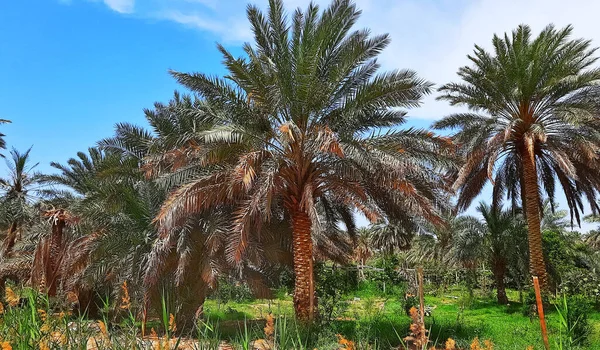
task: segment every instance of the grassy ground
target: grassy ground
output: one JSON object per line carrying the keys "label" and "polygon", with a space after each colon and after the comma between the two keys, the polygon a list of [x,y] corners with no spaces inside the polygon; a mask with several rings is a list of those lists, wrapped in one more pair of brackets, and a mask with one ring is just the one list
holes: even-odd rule
{"label": "grassy ground", "polygon": [[[523,350],[530,346],[534,349],[543,349],[538,319],[523,316],[521,304],[515,302],[507,306],[498,306],[493,298],[476,297],[471,299],[465,297],[465,293],[459,290],[452,290],[439,296],[427,295],[425,299],[426,305],[432,308],[431,316],[427,318],[427,327],[430,331],[430,340],[437,341],[438,347],[448,338],[452,338],[462,347],[467,348],[475,336],[481,340],[490,339],[495,345],[495,349],[509,350],[516,349]],[[377,339],[382,348],[399,345],[399,336],[407,336],[410,319],[405,313],[401,302],[393,297],[386,298],[362,291],[345,297],[345,308],[327,328],[328,335],[321,334],[320,339],[335,339],[335,334],[339,333],[352,340],[366,339],[371,340]],[[291,296],[286,296],[272,301],[260,300],[252,302],[219,304],[213,300],[206,302],[206,313],[210,319],[221,321],[222,334],[238,334],[245,320],[253,320],[262,319],[270,312],[276,315],[293,315]],[[600,313],[593,313],[590,318],[593,329],[589,342],[584,348],[600,350]],[[558,314],[553,310],[547,310],[547,321],[551,336],[550,342],[553,347],[558,333]],[[260,320],[249,323],[256,332],[260,334],[263,324]],[[319,349],[333,348],[335,345],[320,344]],[[518,295],[514,292],[509,294],[511,300],[518,300]]]}

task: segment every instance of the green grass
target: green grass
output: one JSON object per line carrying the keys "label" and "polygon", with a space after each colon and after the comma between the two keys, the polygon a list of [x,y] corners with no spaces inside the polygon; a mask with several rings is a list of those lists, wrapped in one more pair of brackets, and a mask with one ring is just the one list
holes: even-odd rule
{"label": "green grass", "polygon": [[[205,303],[205,326],[199,327],[198,332],[202,341],[213,340],[216,345],[223,339],[238,345],[248,345],[250,340],[264,338],[265,317],[270,313],[276,316],[277,329],[285,329],[286,344],[295,349],[338,349],[336,333],[355,341],[357,349],[388,349],[399,345],[402,337],[407,336],[411,320],[405,313],[403,302],[398,296],[384,296],[375,289],[369,287],[345,296],[343,300],[346,305],[343,313],[339,314],[330,322],[311,329],[302,328],[294,322],[292,299],[288,294],[274,300],[257,300],[250,302],[231,302],[224,304],[211,299]],[[474,338],[493,341],[497,350],[523,350],[530,346],[543,350],[538,319],[522,315],[522,305],[514,302],[507,306],[498,305],[491,296],[470,298],[464,290],[457,288],[448,291],[426,295],[425,304],[432,309],[432,314],[426,320],[426,326],[430,331],[431,345],[443,346],[446,339],[453,338],[462,349],[467,349]],[[0,320],[0,339],[9,340],[21,350],[46,339],[56,330],[64,333],[66,323],[73,321],[83,329],[83,325],[95,321],[73,316],[65,319],[51,317],[49,322],[43,321],[39,308],[48,310],[47,298],[30,290],[26,290],[21,295],[29,297],[24,306],[7,307]],[[117,343],[135,342],[140,333],[134,319],[109,324],[112,329],[110,336]],[[600,313],[596,312],[589,317],[593,329],[588,345],[580,349],[600,350]],[[559,314],[553,309],[546,311],[553,349],[559,325]],[[88,333],[77,334],[66,332],[65,336],[69,344],[78,344],[87,340]],[[149,325],[159,331],[168,329],[168,313],[165,308],[162,320],[155,320]],[[510,292],[510,300],[518,300],[518,293]],[[114,349],[130,348],[125,346]]]}
{"label": "green grass", "polygon": [[[473,339],[478,336],[480,340],[491,339],[496,349],[509,350],[524,350],[530,345],[537,349],[543,349],[540,328],[538,319],[522,315],[522,305],[514,301],[508,306],[498,305],[492,297],[475,297],[470,304],[462,308],[460,304],[465,303],[464,292],[457,288],[437,296],[426,295],[425,304],[433,308],[432,315],[426,319],[426,325],[430,332],[430,339],[440,345],[448,338],[452,338],[462,347],[467,348]],[[397,333],[403,336],[407,335],[411,319],[405,315],[402,303],[394,296],[384,297],[376,295],[376,291],[366,288],[347,296],[345,300],[349,305],[346,311],[330,324],[324,334],[319,338],[327,338],[339,333],[350,339],[356,340],[365,338],[378,341],[382,349],[399,344]],[[285,315],[292,318],[293,312],[291,296],[271,301],[261,300],[244,303],[229,303],[218,307],[216,301],[209,301],[206,306],[207,313],[211,318],[227,322],[262,319],[270,312],[276,315]],[[594,330],[585,349],[600,350],[600,313],[593,313],[589,319]],[[550,341],[552,346],[559,326],[557,313],[552,309],[546,311],[548,328],[551,333]],[[510,300],[518,300],[517,292],[509,292]],[[258,330],[263,325],[259,322],[252,322]],[[231,327],[239,327],[239,323],[230,323]],[[225,323],[221,330],[229,327]]]}

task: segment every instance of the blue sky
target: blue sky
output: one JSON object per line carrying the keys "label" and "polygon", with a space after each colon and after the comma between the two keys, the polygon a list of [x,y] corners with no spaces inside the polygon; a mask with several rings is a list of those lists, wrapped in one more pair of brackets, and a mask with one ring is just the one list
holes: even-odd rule
{"label": "blue sky", "polygon": [[[64,162],[100,139],[112,135],[114,124],[123,121],[144,124],[142,108],[150,108],[155,101],[166,102],[178,86],[167,73],[168,69],[222,74],[221,59],[214,42],[222,42],[235,53],[239,52],[240,44],[252,38],[244,15],[246,0],[24,0],[3,2],[0,6],[0,118],[12,120],[12,124],[0,126],[9,146],[23,150],[33,145],[32,156],[42,171],[50,171],[49,161]],[[371,28],[374,33],[390,32],[393,43],[380,59],[385,69],[412,68],[431,81],[442,83],[455,79],[456,68],[466,63],[466,54],[470,53],[475,42],[487,47],[493,33],[509,31],[521,22],[531,24],[536,31],[552,21],[558,25],[575,24],[575,35],[593,39],[600,45],[600,31],[594,15],[600,12],[600,4],[592,0],[577,0],[567,8],[561,0],[504,1],[474,0],[358,0],[357,5],[365,11],[359,25]],[[422,108],[411,111],[408,126],[427,127],[432,121],[456,110],[430,96]],[[307,0],[288,0],[289,7],[306,6]],[[264,7],[267,0],[257,0],[257,4]]]}

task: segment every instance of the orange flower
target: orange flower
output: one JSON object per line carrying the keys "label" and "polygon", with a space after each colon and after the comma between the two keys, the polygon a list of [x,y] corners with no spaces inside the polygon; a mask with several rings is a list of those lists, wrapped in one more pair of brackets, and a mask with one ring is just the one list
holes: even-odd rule
{"label": "orange flower", "polygon": [[130,308],[131,304],[130,298],[127,285],[127,281],[124,281],[121,287],[123,295],[122,296],[120,308],[124,310],[128,310]]}
{"label": "orange flower", "polygon": [[77,294],[71,291],[69,291],[68,293],[67,291],[66,297],[67,301],[72,304],[76,304],[79,302]]}
{"label": "orange flower", "polygon": [[108,333],[106,325],[103,321],[102,322],[101,320],[97,322],[99,328],[101,333],[104,337],[108,337]]}
{"label": "orange flower", "polygon": [[272,314],[273,313],[269,313],[266,318],[266,324],[264,328],[265,336],[267,340],[271,341],[273,340],[273,336],[275,332],[274,323],[274,318]]}
{"label": "orange flower", "polygon": [[4,312],[4,306],[0,301],[0,314],[3,314]]}
{"label": "orange flower", "polygon": [[456,343],[452,338],[448,338],[448,339],[445,343],[445,350],[456,350]]}
{"label": "orange flower", "polygon": [[473,350],[483,350],[480,345],[480,343],[478,337],[476,337],[472,342],[470,346],[470,349]]}
{"label": "orange flower", "polygon": [[1,346],[1,350],[12,350],[12,347],[8,341],[3,341],[5,342],[2,342]]}
{"label": "orange flower", "polygon": [[420,349],[425,347],[429,341],[427,334],[428,331],[422,321],[418,311],[414,306],[409,311],[412,322],[410,329],[411,335],[405,338],[405,342],[406,341],[412,342],[416,347]]}
{"label": "orange flower", "polygon": [[353,350],[355,349],[355,345],[353,341],[347,340],[343,335],[339,334],[337,334],[338,339],[338,343],[340,346],[339,350]]}
{"label": "orange flower", "polygon": [[172,314],[170,314],[169,317],[169,331],[171,332],[175,332],[177,328],[177,327],[174,315]]}

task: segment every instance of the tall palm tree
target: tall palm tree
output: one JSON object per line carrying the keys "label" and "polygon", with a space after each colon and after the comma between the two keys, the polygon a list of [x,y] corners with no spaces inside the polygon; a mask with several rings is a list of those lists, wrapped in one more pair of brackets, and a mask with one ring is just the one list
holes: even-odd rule
{"label": "tall palm tree", "polygon": [[228,75],[223,79],[196,73],[171,72],[177,81],[198,94],[204,103],[195,113],[210,127],[201,133],[202,143],[189,146],[187,151],[204,169],[170,194],[156,219],[161,231],[170,231],[183,224],[188,217],[219,206],[231,205],[235,208],[230,229],[232,239],[228,249],[231,260],[243,261],[249,243],[272,218],[277,208],[284,208],[283,220],[291,223],[295,281],[294,303],[297,317],[305,322],[315,319],[317,303],[315,292],[313,234],[323,230],[322,213],[339,218],[349,229],[354,227],[352,211],[356,208],[374,222],[381,219],[400,222],[407,230],[414,230],[416,216],[441,223],[438,207],[444,182],[438,171],[448,163],[437,153],[449,143],[426,131],[388,129],[402,124],[406,117],[402,108],[419,106],[422,96],[430,92],[431,84],[417,77],[416,73],[406,70],[378,74],[377,56],[389,43],[388,35],[370,36],[368,30],[350,31],[361,14],[349,0],[335,0],[322,12],[313,3],[304,11],[297,9],[288,22],[282,0],[271,0],[266,14],[250,5],[247,12],[256,43],[244,45],[245,58],[235,58],[220,45]]}
{"label": "tall palm tree", "polygon": [[597,88],[600,78],[600,70],[592,67],[596,60],[589,40],[571,39],[572,26],[557,30],[550,24],[534,39],[528,26],[522,24],[510,35],[492,37],[493,53],[489,52],[478,46],[469,58],[474,65],[460,68],[458,72],[463,82],[443,85],[439,90],[442,94],[439,99],[449,101],[451,105],[467,106],[473,112],[450,115],[434,124],[437,129],[456,128],[453,138],[464,156],[464,164],[457,174],[454,189],[459,190],[458,209],[466,209],[490,179],[493,185],[493,198],[495,207],[505,195],[515,205],[521,200],[528,226],[531,274],[539,277],[543,286],[547,285],[540,226],[541,204],[540,193],[545,192],[550,200],[554,200],[557,179],[566,196],[571,215],[579,222],[585,196],[596,213],[599,209],[596,199],[600,183],[599,169],[600,121],[598,117]]}

